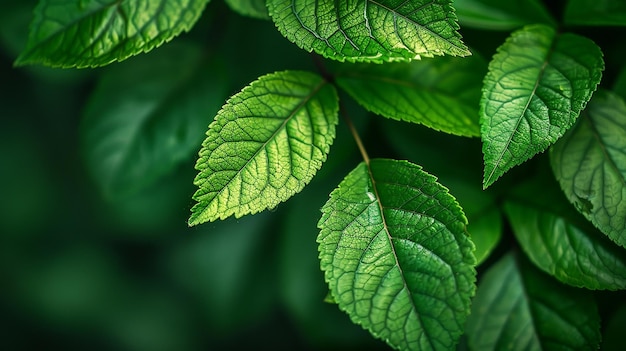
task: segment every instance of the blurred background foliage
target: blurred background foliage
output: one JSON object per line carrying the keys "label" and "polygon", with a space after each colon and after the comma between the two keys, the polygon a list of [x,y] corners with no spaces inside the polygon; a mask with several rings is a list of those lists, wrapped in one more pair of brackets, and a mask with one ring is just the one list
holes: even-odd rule
{"label": "blurred background foliage", "polygon": [[[253,349],[296,350],[389,350],[388,346],[353,324],[335,305],[323,302],[327,292],[317,257],[316,235],[320,209],[334,187],[361,160],[343,120],[328,160],[307,188],[274,211],[188,228],[186,222],[192,202],[195,157],[206,128],[226,98],[261,75],[287,69],[317,70],[311,56],[283,38],[270,21],[239,16],[220,1],[212,1],[192,31],[149,53],[101,68],[86,70],[60,70],[36,66],[14,69],[11,65],[25,45],[35,0],[1,0],[0,5],[0,282],[0,350],[76,349],[133,351]],[[341,95],[342,107],[356,124],[372,157],[396,157],[413,161],[439,177],[463,205],[474,228],[470,232],[483,233],[494,241],[483,246],[497,251],[502,218],[497,206],[497,194],[535,169],[536,161],[521,166],[487,192],[481,191],[482,159],[480,140],[443,135],[421,127],[371,116],[349,99]],[[142,127],[143,143],[130,149],[126,166],[114,172],[103,163],[107,150],[93,146],[106,138],[108,125],[97,124],[103,120]],[[482,57],[489,58],[509,32],[486,32],[463,28],[462,33]],[[612,84],[623,61],[626,46],[613,38],[591,36],[600,41],[607,57],[607,85]],[[142,153],[142,146],[162,145],[170,136],[179,141],[161,154]],[[171,92],[169,83],[187,77],[188,88]],[[512,245],[510,234],[499,242],[500,253]],[[144,108],[150,103],[159,105],[158,113],[147,116]],[[605,328],[620,330],[621,319],[614,317]],[[187,110],[174,110],[175,103],[183,103]],[[609,315],[611,305],[600,306]],[[480,252],[483,260],[490,252]]]}
{"label": "blurred background foliage", "polygon": [[[74,349],[139,351],[233,349],[249,348],[314,350],[323,349],[386,349],[385,345],[355,325],[333,305],[322,302],[327,292],[317,258],[316,225],[319,209],[343,172],[356,162],[344,162],[355,154],[346,129],[339,133],[347,148],[334,150],[335,156],[310,188],[273,212],[189,228],[185,225],[192,202],[195,157],[208,124],[227,97],[261,75],[278,70],[313,68],[310,57],[282,38],[271,22],[242,17],[229,10],[223,2],[211,3],[193,31],[156,50],[104,68],[89,70],[59,70],[36,66],[14,69],[11,64],[25,45],[35,0],[0,1],[0,256],[0,348],[5,350]],[[206,74],[197,90],[207,93],[207,104],[192,107],[194,128],[183,136],[195,144],[165,170],[133,170],[144,186],[111,193],[102,187],[97,161],[88,149],[89,140],[82,129],[89,118],[105,117],[124,105],[129,124],[142,116],[141,106],[125,101],[125,94],[153,88],[158,96],[161,82],[132,81],[132,77],[142,77],[140,70],[152,72],[159,69],[167,79],[174,79],[191,64],[184,53],[201,51]],[[158,56],[167,51],[172,59],[164,63]],[[163,125],[147,131],[166,131]],[[141,164],[141,152],[132,161]]]}

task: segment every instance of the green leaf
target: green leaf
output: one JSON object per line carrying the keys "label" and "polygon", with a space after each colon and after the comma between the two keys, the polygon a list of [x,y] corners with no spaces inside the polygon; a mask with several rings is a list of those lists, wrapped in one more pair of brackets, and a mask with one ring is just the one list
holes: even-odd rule
{"label": "green leaf", "polygon": [[276,206],[301,190],[312,178],[325,160],[335,136],[335,126],[338,121],[338,100],[335,88],[316,74],[299,71],[285,71],[263,76],[229,99],[210,126],[195,168],[200,172],[193,183],[199,188],[192,198],[198,202],[192,209],[189,226],[232,216],[239,217],[248,214],[253,214]]}
{"label": "green leaf", "polygon": [[550,27],[543,25],[533,25],[514,32],[499,49],[489,65],[489,71],[484,80],[480,120],[485,168],[483,186],[488,187],[507,171],[545,150],[565,133],[575,122],[580,112],[588,101],[600,80],[604,66],[601,49],[589,39],[573,34],[560,34]]}
{"label": "green leaf", "polygon": [[626,26],[626,3],[622,0],[569,0],[565,10],[563,20],[565,24],[572,25],[605,26]]}
{"label": "green leaf", "polygon": [[203,131],[210,120],[210,116],[216,112],[227,95],[222,76],[213,73],[210,67],[219,68],[197,46],[175,43],[158,52],[136,58],[110,68],[102,78],[88,101],[81,127],[81,140],[83,152],[88,169],[106,196],[115,197],[133,192],[149,186],[184,161],[190,160],[203,138]]}
{"label": "green leaf", "polygon": [[41,0],[35,10],[26,49],[22,53],[16,60],[15,65],[40,64],[56,67],[93,67],[106,65],[152,49],[170,40],[182,32],[190,29],[200,16],[209,0],[166,1],[136,0],[90,0],[78,1],[56,0]]}
{"label": "green leaf", "polygon": [[548,273],[564,283],[577,287],[583,287],[589,289],[606,289],[611,290],[626,289],[626,251],[615,245],[598,232],[580,228],[575,221],[552,210],[553,206],[539,206],[527,203],[509,201],[505,204],[504,208],[518,242],[532,262],[542,270]]}
{"label": "green leaf", "polygon": [[358,0],[340,3],[332,0],[323,0],[312,3],[302,0],[268,0],[268,6],[271,17],[282,34],[304,50],[313,51],[325,57],[341,61],[360,62],[406,61],[437,55],[467,56],[471,54],[461,40],[455,14],[450,0],[415,0],[411,1],[391,0]]}
{"label": "green leaf", "polygon": [[318,237],[321,265],[333,296],[341,309],[347,312],[352,320],[395,348],[403,350],[451,350],[459,340],[469,309],[470,298],[475,290],[474,248],[465,230],[467,221],[457,202],[435,178],[409,162],[375,158],[370,164],[361,163],[347,176],[331,194],[329,200],[322,209],[323,215],[318,224],[321,230]]}
{"label": "green leaf", "polygon": [[466,331],[470,349],[483,351],[496,350],[597,350],[600,340],[600,319],[593,296],[587,291],[566,286],[555,281],[535,269],[531,265],[512,254],[507,254],[485,272],[478,287],[476,295],[472,303],[472,311],[467,323]]}
{"label": "green leaf", "polygon": [[225,0],[228,6],[234,11],[242,15],[254,18],[263,19],[270,19],[266,5],[266,0]]}
{"label": "green leaf", "polygon": [[569,201],[589,220],[606,235],[621,246],[626,247],[626,105],[622,99],[613,93],[601,91],[591,101],[577,125],[551,148],[550,157],[553,171]]}
{"label": "green leaf", "polygon": [[486,63],[479,56],[467,58],[459,58],[447,57],[402,63],[392,63],[384,65],[366,64],[339,64],[335,75],[337,84],[368,110],[388,118],[422,124],[434,129],[452,134],[466,136],[479,136],[478,109],[480,94],[475,87],[480,85],[486,71]]}
{"label": "green leaf", "polygon": [[495,0],[455,0],[454,5],[460,24],[464,27],[473,27],[481,29],[502,30],[509,30],[516,29],[524,25],[539,23],[554,25],[556,23],[544,6],[541,1],[535,0],[511,0],[507,1]]}
{"label": "green leaf", "polygon": [[626,99],[626,66],[624,66],[619,73],[612,88],[612,91],[622,97],[622,99]]}

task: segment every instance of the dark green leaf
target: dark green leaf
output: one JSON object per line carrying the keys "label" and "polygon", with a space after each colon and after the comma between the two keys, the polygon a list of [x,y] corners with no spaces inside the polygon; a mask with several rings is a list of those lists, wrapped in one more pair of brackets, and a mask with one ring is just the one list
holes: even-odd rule
{"label": "dark green leaf", "polygon": [[481,130],[485,168],[483,186],[488,187],[507,171],[545,150],[559,138],[572,126],[599,83],[604,65],[600,48],[590,40],[574,34],[557,34],[553,28],[542,25],[533,25],[514,32],[499,49],[489,65],[489,72],[485,77],[481,102]]}
{"label": "dark green leaf", "polygon": [[321,265],[333,296],[339,307],[350,315],[351,319],[394,347],[403,350],[451,350],[459,340],[469,309],[470,298],[473,294],[475,278],[473,246],[465,230],[467,220],[456,201],[445,188],[436,182],[436,178],[424,172],[419,166],[403,161],[376,159],[369,164],[361,163],[343,180],[322,209],[323,215],[318,225],[322,229],[318,237]]}
{"label": "dark green leaf", "polygon": [[479,56],[467,58],[455,58],[447,57],[402,63],[393,63],[384,65],[362,64],[345,64],[337,65],[336,81],[341,88],[345,90],[366,109],[388,118],[422,124],[434,129],[457,135],[472,136],[479,136],[478,109],[480,97],[478,88],[486,71],[486,64]]}
{"label": "dark green leaf", "polygon": [[576,287],[583,287],[589,289],[607,289],[611,290],[626,289],[626,252],[615,245],[599,233],[593,230],[588,231],[580,228],[569,218],[551,210],[552,206],[537,206],[529,203],[515,202],[506,202],[505,210],[517,239],[524,251],[536,266],[563,282]]}
{"label": "dark green leaf", "polygon": [[87,103],[81,133],[82,146],[88,169],[105,194],[113,197],[142,189],[150,185],[184,161],[189,160],[196,151],[203,138],[203,132],[210,121],[210,116],[216,112],[227,95],[222,78],[212,72],[210,68],[216,68],[196,46],[177,44],[164,47],[162,51],[137,58],[113,67],[105,74]]}
{"label": "dark green leaf", "polygon": [[137,54],[150,51],[184,31],[188,31],[198,19],[209,0],[166,1],[168,0],[93,0],[77,1],[57,0],[41,0],[35,9],[28,42],[26,48],[15,62],[16,65],[41,64],[56,67],[92,67],[106,65],[115,61],[120,61]]}
{"label": "dark green leaf", "polygon": [[541,23],[548,24],[555,24],[555,22],[543,5],[541,1],[537,0],[511,0],[507,1],[495,0],[455,0],[454,5],[460,24],[463,26],[473,27],[481,29],[504,30],[511,30],[529,24]]}
{"label": "dark green leaf", "polygon": [[270,19],[266,5],[266,0],[225,0],[229,7],[236,12],[242,15],[260,19]]}
{"label": "dark green leaf", "polygon": [[621,70],[617,77],[615,82],[612,88],[612,91],[617,94],[623,99],[626,99],[626,66],[624,66]]}
{"label": "dark green leaf", "polygon": [[600,340],[600,319],[594,299],[588,291],[572,288],[559,283],[535,269],[529,264],[511,254],[507,254],[487,271],[481,280],[472,304],[472,311],[467,323],[466,331],[471,349],[484,351],[495,350],[597,350]]}
{"label": "dark green leaf", "polygon": [[621,246],[626,247],[626,105],[622,99],[615,94],[602,91],[597,94],[586,109],[578,124],[551,149],[550,156],[553,171],[569,201],[588,219],[606,235]]}
{"label": "dark green leaf", "polygon": [[285,71],[263,76],[229,99],[210,126],[196,165],[199,173],[194,182],[199,188],[192,198],[198,202],[192,209],[189,226],[232,216],[239,217],[248,214],[253,214],[276,206],[304,188],[319,169],[326,158],[335,135],[335,126],[338,121],[338,98],[334,87],[315,74],[299,71]]}
{"label": "dark green leaf", "polygon": [[623,344],[624,330],[624,326],[626,326],[626,304],[622,302],[623,303],[616,308],[612,309],[612,316],[606,323],[606,327],[604,330],[603,338],[601,348],[602,351],[623,351],[624,343]]}
{"label": "dark green leaf", "polygon": [[626,26],[626,2],[623,0],[569,0],[565,10],[563,21],[567,24],[574,25],[605,26]]}
{"label": "dark green leaf", "polygon": [[271,17],[282,34],[300,47],[308,51],[313,51],[325,57],[341,61],[362,62],[405,61],[438,55],[466,56],[471,54],[461,40],[455,14],[450,0],[416,0],[412,1],[392,0],[358,0],[346,2],[338,2],[330,0],[311,2],[304,0],[268,0],[268,6]]}

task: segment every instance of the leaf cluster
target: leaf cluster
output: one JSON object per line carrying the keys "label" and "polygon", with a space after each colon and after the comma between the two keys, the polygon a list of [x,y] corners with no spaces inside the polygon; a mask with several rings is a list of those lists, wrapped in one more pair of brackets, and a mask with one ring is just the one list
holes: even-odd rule
{"label": "leaf cluster", "polygon": [[[603,319],[598,294],[626,290],[626,72],[619,42],[606,37],[626,27],[626,8],[620,0],[571,0],[565,4],[528,0],[504,2],[492,0],[360,0],[339,2],[324,0],[230,0],[221,8],[202,0],[168,1],[93,0],[83,1],[40,0],[34,11],[27,43],[15,61],[16,66],[35,64],[67,68],[105,67],[86,103],[81,126],[81,149],[88,169],[106,197],[119,198],[158,183],[199,150],[189,226],[273,210],[319,180],[334,186],[319,213],[305,213],[317,220],[319,264],[333,302],[373,336],[400,350],[453,350],[460,344],[474,350],[525,349],[598,349]],[[249,32],[219,17],[220,11],[253,17],[264,33]],[[269,50],[267,62],[256,56]]]}

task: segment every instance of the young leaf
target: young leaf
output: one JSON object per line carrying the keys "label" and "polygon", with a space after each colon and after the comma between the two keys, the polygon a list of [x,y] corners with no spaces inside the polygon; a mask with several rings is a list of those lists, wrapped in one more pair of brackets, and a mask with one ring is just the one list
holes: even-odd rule
{"label": "young leaf", "polygon": [[626,247],[626,105],[622,99],[613,93],[601,91],[592,100],[583,114],[578,124],[557,143],[551,148],[550,155],[552,169],[569,201],[589,220],[606,235],[621,246]]}
{"label": "young leaf", "polygon": [[474,27],[481,29],[504,30],[511,30],[529,24],[541,23],[553,25],[555,22],[540,0],[511,0],[507,1],[495,0],[455,0],[454,5],[459,21],[462,26]]}
{"label": "young leaf", "polygon": [[474,294],[475,276],[473,246],[465,230],[467,221],[457,202],[435,178],[409,162],[375,158],[369,163],[360,163],[336,188],[322,209],[323,215],[318,224],[321,230],[318,238],[321,266],[333,297],[341,309],[347,312],[352,320],[395,348],[403,350],[450,350],[458,342],[469,310],[470,297]]}
{"label": "young leaf", "polygon": [[550,27],[543,25],[533,25],[514,32],[499,49],[489,65],[489,71],[484,80],[480,117],[484,159],[485,164],[483,186],[488,187],[507,171],[531,158],[536,154],[544,151],[567,131],[572,126],[599,83],[604,65],[600,48],[590,40],[574,34],[560,34]]}
{"label": "young leaf", "polygon": [[569,0],[565,9],[563,20],[566,24],[573,25],[606,26],[626,26],[626,3],[622,0]]}
{"label": "young leaf", "polygon": [[200,16],[209,0],[168,1],[164,0],[155,1],[147,0],[94,0],[78,1],[56,0],[41,0],[35,9],[26,48],[16,60],[15,65],[40,64],[56,67],[92,67],[106,65],[115,61],[120,61],[137,54],[149,51],[192,27]]}
{"label": "young leaf", "polygon": [[600,319],[594,299],[588,291],[573,288],[560,284],[537,270],[526,262],[512,254],[507,254],[487,271],[481,280],[472,304],[472,311],[467,323],[466,332],[470,349],[483,351],[496,350],[597,350],[600,340]]}
{"label": "young leaf", "polygon": [[158,53],[148,54],[109,68],[88,101],[81,127],[81,144],[87,167],[105,195],[111,198],[122,196],[147,187],[193,155],[202,141],[205,128],[209,121],[208,117],[216,112],[227,96],[222,77],[209,69],[214,60],[207,60],[207,56],[197,47],[186,44],[174,43]]}
{"label": "young leaf", "polygon": [[325,57],[341,61],[362,62],[407,61],[437,55],[467,56],[471,54],[461,40],[451,0],[419,0],[409,1],[387,0],[360,0],[341,2],[326,0],[311,2],[304,0],[268,0],[268,6],[271,17],[282,34],[303,49],[315,52]]}
{"label": "young leaf", "polygon": [[228,6],[234,11],[242,15],[260,19],[270,19],[266,5],[266,0],[225,0]]}
{"label": "young leaf", "polygon": [[564,283],[577,287],[583,287],[589,289],[606,289],[611,290],[626,289],[626,251],[615,245],[600,233],[593,230],[583,230],[567,217],[551,211],[551,208],[535,206],[525,203],[509,201],[504,207],[516,237],[524,251],[535,265]]}
{"label": "young leaf", "polygon": [[301,190],[310,181],[326,158],[335,135],[335,126],[338,121],[338,100],[336,90],[327,82],[315,74],[299,71],[285,71],[263,76],[229,99],[210,126],[196,165],[199,173],[193,183],[199,187],[193,197],[198,203],[192,207],[189,226],[232,216],[239,217],[274,207]]}
{"label": "young leaf", "polygon": [[422,124],[434,129],[452,134],[466,136],[479,136],[478,109],[480,94],[476,87],[480,86],[487,69],[486,64],[479,56],[460,58],[447,57],[402,63],[393,63],[385,65],[363,64],[339,64],[335,75],[337,84],[368,110],[388,118]]}

